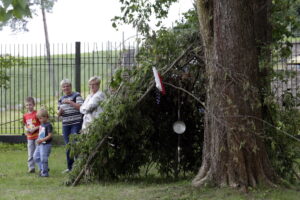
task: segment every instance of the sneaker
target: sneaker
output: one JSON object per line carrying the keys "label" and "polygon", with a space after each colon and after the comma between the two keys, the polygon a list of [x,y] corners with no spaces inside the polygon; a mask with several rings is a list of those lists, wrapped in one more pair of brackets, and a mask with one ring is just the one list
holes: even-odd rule
{"label": "sneaker", "polygon": [[[48,168],[48,172],[50,172],[50,168]],[[39,170],[39,173],[41,173],[41,170]]]}
{"label": "sneaker", "polygon": [[28,173],[35,173],[35,169],[33,168],[34,169],[30,169],[29,168]]}
{"label": "sneaker", "polygon": [[69,169],[65,169],[67,170],[62,171],[62,173],[68,173],[72,170]]}

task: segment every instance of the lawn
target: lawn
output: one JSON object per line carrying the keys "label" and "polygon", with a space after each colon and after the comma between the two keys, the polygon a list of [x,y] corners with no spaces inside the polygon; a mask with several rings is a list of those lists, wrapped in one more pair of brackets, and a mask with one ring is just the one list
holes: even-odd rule
{"label": "lawn", "polygon": [[104,200],[171,200],[223,200],[288,200],[299,199],[300,190],[280,188],[274,189],[265,189],[251,190],[247,195],[238,191],[227,188],[220,189],[212,188],[195,188],[191,186],[191,178],[184,179],[179,181],[174,181],[151,177],[152,178],[143,178],[136,180],[131,180],[109,183],[96,183],[85,185],[80,185],[76,187],[69,187],[62,185],[66,177],[61,173],[65,168],[65,156],[63,147],[53,147],[49,163],[50,170],[50,178],[41,178],[36,174],[27,174],[26,156],[27,157],[25,145],[8,145],[0,143],[0,200],[14,200],[18,199],[25,200],[61,200],[97,200],[95,199]]}

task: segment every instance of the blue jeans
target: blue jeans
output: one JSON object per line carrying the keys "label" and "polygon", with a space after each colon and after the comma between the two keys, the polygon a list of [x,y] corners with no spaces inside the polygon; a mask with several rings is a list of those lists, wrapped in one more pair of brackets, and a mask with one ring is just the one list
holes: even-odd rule
{"label": "blue jeans", "polygon": [[33,156],[34,153],[37,145],[36,144],[36,139],[32,140],[27,140],[28,157],[28,169],[30,170],[34,170],[35,168],[35,164]]}
{"label": "blue jeans", "polygon": [[51,150],[51,144],[40,144],[36,146],[36,149],[33,156],[34,158],[35,164],[36,162],[39,167],[40,171],[40,175],[45,177],[49,176],[48,169],[48,158],[50,154]]}
{"label": "blue jeans", "polygon": [[[62,129],[63,135],[63,136],[65,144],[68,144],[69,142],[69,138],[71,134],[78,134],[80,132],[82,125],[82,123],[78,123],[80,124],[76,124],[65,126],[64,125]],[[70,158],[70,151],[68,148],[66,151],[67,166],[70,171],[72,168],[73,162],[74,164],[74,159],[72,158]]]}

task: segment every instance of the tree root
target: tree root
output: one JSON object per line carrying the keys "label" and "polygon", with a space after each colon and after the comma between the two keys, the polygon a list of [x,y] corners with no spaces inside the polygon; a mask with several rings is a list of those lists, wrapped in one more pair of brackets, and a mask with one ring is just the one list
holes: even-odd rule
{"label": "tree root", "polygon": [[212,171],[211,164],[205,160],[202,162],[204,162],[195,178],[192,181],[192,186],[197,187],[208,186],[229,187],[241,190],[243,192],[248,192],[248,187],[255,187],[262,184],[272,188],[276,188],[279,186],[273,181],[277,180],[272,176],[267,176],[271,173],[264,171],[264,167],[261,166],[263,162],[260,164],[251,165],[247,166],[246,177],[243,173],[238,170],[239,167],[233,165],[225,170],[223,173],[219,173]]}
{"label": "tree root", "polygon": [[195,187],[200,187],[207,184],[211,180],[210,176],[211,172],[209,169],[209,168],[208,164],[204,164],[200,169],[196,177],[193,179],[192,184]]}

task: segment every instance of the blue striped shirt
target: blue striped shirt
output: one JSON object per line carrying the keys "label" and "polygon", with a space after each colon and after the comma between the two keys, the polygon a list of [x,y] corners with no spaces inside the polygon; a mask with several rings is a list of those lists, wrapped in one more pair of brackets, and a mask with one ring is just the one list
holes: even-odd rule
{"label": "blue striped shirt", "polygon": [[78,110],[69,104],[66,104],[62,103],[65,99],[70,100],[78,104],[82,105],[84,101],[83,99],[78,92],[73,92],[72,94],[63,96],[59,99],[58,104],[58,109],[60,109],[64,110],[63,114],[61,115],[62,117],[62,122],[63,126],[65,126],[82,123],[82,115],[79,110]]}

